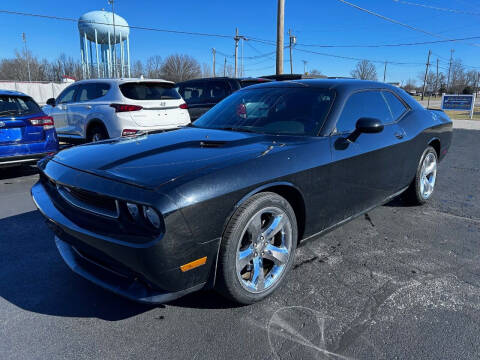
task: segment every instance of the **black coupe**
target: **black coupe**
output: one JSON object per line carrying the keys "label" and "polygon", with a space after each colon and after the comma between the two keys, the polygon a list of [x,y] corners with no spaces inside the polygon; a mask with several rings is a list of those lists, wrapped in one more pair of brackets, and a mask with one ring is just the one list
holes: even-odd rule
{"label": "black coupe", "polygon": [[39,162],[40,180],[32,189],[33,199],[55,233],[56,244],[63,259],[74,272],[103,287],[133,300],[152,303],[169,301],[190,292],[204,288],[214,288],[229,298],[241,303],[252,303],[269,295],[282,284],[293,262],[296,245],[326,232],[405,192],[402,197],[419,205],[432,197],[437,175],[437,164],[446,154],[451,142],[452,122],[442,111],[427,110],[402,90],[382,83],[351,80],[300,80],[287,82],[273,82],[245,88],[226,98],[188,127],[164,133],[149,133],[70,148]]}

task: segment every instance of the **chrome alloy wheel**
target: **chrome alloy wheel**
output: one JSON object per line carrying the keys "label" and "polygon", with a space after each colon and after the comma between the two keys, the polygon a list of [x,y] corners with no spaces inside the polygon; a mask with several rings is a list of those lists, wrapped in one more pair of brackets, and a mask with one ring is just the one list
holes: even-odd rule
{"label": "chrome alloy wheel", "polygon": [[252,217],[247,224],[243,232],[237,248],[236,257],[236,273],[241,285],[248,291],[254,293],[258,293],[267,290],[279,281],[291,255],[292,243],[292,226],[288,216],[284,211],[276,207],[269,207],[261,210]]}
{"label": "chrome alloy wheel", "polygon": [[92,137],[92,142],[97,142],[103,140],[103,138],[101,134],[99,133],[95,133]]}
{"label": "chrome alloy wheel", "polygon": [[437,160],[435,155],[430,152],[424,158],[421,170],[420,179],[420,194],[424,199],[428,199],[433,192],[435,184],[436,179],[437,167]]}

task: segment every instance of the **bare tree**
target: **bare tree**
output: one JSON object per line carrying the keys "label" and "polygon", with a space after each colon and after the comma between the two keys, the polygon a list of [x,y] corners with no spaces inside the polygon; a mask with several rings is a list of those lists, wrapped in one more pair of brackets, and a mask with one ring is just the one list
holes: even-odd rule
{"label": "bare tree", "polygon": [[146,73],[143,63],[139,60],[138,60],[134,62],[132,66],[131,73],[132,77],[140,78],[143,74],[145,77]]}
{"label": "bare tree", "polygon": [[162,75],[165,79],[177,82],[188,80],[194,78],[200,77],[202,73],[200,66],[197,60],[190,56],[185,54],[175,54],[167,57],[161,67],[161,71]]}
{"label": "bare tree", "polygon": [[365,80],[377,80],[377,74],[376,69],[373,63],[368,60],[363,60],[358,62],[355,68],[351,72],[351,76],[358,79]]}
{"label": "bare tree", "polygon": [[202,72],[201,77],[205,78],[213,76],[212,69],[209,64],[203,63],[202,66]]}
{"label": "bare tree", "polygon": [[149,78],[161,78],[162,76],[162,69],[163,62],[161,56],[157,55],[148,58],[146,62],[145,68],[146,76]]}

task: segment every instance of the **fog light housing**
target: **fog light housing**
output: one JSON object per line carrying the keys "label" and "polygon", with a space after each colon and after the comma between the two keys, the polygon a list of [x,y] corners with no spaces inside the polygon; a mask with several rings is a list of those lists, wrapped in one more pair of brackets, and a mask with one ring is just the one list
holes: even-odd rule
{"label": "fog light housing", "polygon": [[159,229],[161,225],[161,222],[160,217],[156,210],[149,206],[144,206],[143,209],[143,214],[145,218],[154,228]]}
{"label": "fog light housing", "polygon": [[139,209],[137,205],[136,204],[127,202],[126,204],[128,211],[130,215],[133,219],[137,219],[139,215]]}

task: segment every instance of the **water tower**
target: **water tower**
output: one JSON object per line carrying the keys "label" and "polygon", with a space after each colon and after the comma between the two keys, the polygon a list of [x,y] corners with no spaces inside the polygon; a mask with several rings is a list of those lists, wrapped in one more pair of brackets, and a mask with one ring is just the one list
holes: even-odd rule
{"label": "water tower", "polygon": [[[124,18],[112,12],[102,11],[91,11],[81,16],[78,21],[78,26],[80,37],[80,47],[83,78],[99,77],[130,77],[130,60],[129,37],[129,29],[128,24]],[[118,47],[120,52],[118,57]]]}

